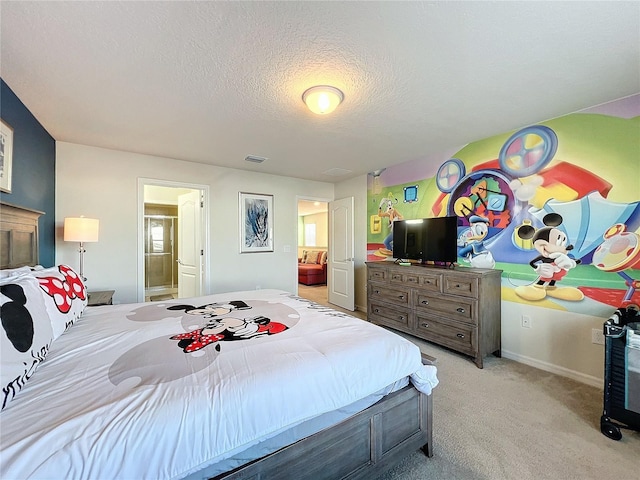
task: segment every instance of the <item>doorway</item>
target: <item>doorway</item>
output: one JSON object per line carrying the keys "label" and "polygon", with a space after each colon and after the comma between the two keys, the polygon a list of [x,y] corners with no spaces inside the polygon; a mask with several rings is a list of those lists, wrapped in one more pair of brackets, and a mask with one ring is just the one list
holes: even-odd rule
{"label": "doorway", "polygon": [[148,179],[139,179],[139,200],[138,301],[155,301],[204,295],[209,289],[208,274],[209,268],[207,215],[208,209],[208,186],[186,184]]}
{"label": "doorway", "polygon": [[177,250],[178,244],[178,213],[177,206],[172,204],[159,204],[148,201],[145,196],[144,211],[144,237],[145,301],[163,300],[176,298],[178,291],[178,273],[177,264],[178,254]]}
{"label": "doorway", "polygon": [[[315,199],[298,198],[297,214],[298,216],[297,259],[301,259],[303,250],[324,250],[328,251],[328,201]],[[327,287],[327,283],[310,285],[305,285],[298,282],[298,295],[321,304],[327,304],[328,300]]]}

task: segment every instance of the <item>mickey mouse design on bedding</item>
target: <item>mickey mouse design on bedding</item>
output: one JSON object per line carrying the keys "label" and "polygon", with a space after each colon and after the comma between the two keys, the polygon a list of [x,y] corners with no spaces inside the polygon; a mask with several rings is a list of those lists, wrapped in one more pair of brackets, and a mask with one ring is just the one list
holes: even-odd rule
{"label": "mickey mouse design on bedding", "polygon": [[243,301],[232,301],[228,303],[213,303],[198,307],[190,305],[170,305],[167,310],[183,310],[190,315],[199,315],[208,319],[206,326],[202,328],[179,334],[169,337],[173,340],[178,340],[178,347],[182,348],[185,353],[190,353],[199,350],[212,343],[216,343],[215,349],[220,352],[220,346],[217,342],[223,340],[227,341],[242,340],[280,333],[289,327],[281,323],[272,321],[267,317],[260,315],[246,318],[226,317],[221,316],[237,310],[247,310],[252,308]]}

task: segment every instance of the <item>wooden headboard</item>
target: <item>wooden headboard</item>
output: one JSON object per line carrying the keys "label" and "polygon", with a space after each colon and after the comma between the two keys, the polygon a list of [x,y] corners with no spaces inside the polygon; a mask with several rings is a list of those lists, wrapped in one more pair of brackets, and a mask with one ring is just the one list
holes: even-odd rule
{"label": "wooden headboard", "polygon": [[37,265],[39,261],[38,252],[38,219],[44,212],[17,206],[0,201],[0,269]]}

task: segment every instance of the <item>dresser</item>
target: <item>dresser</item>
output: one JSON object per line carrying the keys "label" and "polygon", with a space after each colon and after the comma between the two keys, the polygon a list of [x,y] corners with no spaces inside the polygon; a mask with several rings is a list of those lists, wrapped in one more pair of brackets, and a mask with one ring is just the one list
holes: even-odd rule
{"label": "dresser", "polygon": [[483,368],[483,358],[490,353],[500,356],[501,342],[501,270],[455,267],[450,269],[424,265],[405,266],[386,261],[378,262],[367,262],[367,317],[370,322],[407,333],[427,341],[435,343],[472,357],[478,368]]}

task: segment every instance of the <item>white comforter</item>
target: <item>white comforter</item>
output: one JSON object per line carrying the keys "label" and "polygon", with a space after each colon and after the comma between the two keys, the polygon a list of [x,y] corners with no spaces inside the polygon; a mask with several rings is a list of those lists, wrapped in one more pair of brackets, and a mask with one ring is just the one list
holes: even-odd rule
{"label": "white comforter", "polygon": [[418,389],[428,395],[437,384],[435,367],[422,365],[419,349],[410,342],[379,327],[276,290],[262,290],[214,295],[195,299],[87,308],[82,318],[52,345],[49,355],[13,402],[0,415],[0,477],[8,479],[42,478],[89,479],[178,479],[226,458],[307,419],[345,406],[407,376]]}

